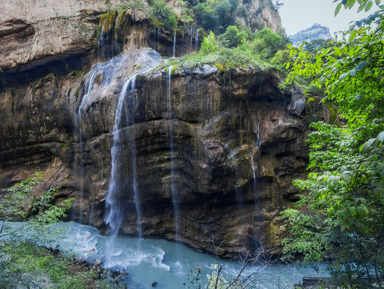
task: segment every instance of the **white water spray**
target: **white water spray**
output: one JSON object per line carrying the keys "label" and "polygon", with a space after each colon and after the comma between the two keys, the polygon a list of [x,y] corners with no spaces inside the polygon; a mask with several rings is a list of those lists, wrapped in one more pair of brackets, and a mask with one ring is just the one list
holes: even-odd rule
{"label": "white water spray", "polygon": [[119,187],[118,176],[120,171],[118,158],[120,154],[120,135],[121,117],[123,109],[123,105],[125,97],[127,93],[128,87],[135,77],[136,75],[126,81],[123,86],[122,90],[119,96],[118,103],[115,116],[115,122],[113,128],[113,144],[111,150],[111,173],[106,200],[106,206],[107,210],[109,210],[105,218],[105,223],[109,225],[111,229],[111,235],[116,236],[119,230],[121,224],[122,218],[122,214],[121,201],[118,197],[119,191]]}
{"label": "white water spray", "polygon": [[[82,109],[85,102],[92,89],[93,84],[96,76],[100,69],[100,67],[93,72],[89,81],[86,94],[83,96],[82,100],[78,109],[79,121],[79,131],[80,153],[80,173],[81,179],[80,186],[80,198],[82,204],[83,199],[84,189],[84,175],[83,177],[84,171],[84,146],[83,142],[82,123]],[[80,206],[80,211],[79,222],[82,223],[83,214],[83,210],[81,204]]]}
{"label": "white water spray", "polygon": [[[122,138],[124,130],[120,129],[125,125],[122,121],[125,100],[128,92],[131,98],[131,113],[126,115],[127,121],[127,125],[130,123],[134,124],[135,112],[135,86],[137,73],[124,83],[122,90],[119,96],[115,116],[115,122],[113,128],[113,143],[111,149],[111,173],[106,200],[106,214],[104,220],[111,230],[109,234],[113,237],[107,242],[106,261],[109,265],[117,248],[116,247],[114,241],[119,231],[125,212],[123,207],[124,193],[127,189],[122,187],[124,178],[127,178],[122,173],[126,164],[121,162],[120,159],[124,149],[122,143],[126,137]],[[141,211],[136,168],[136,148],[135,137],[133,134],[133,140],[131,149],[132,173],[132,186],[137,217],[137,229],[139,237],[142,237],[141,216]],[[161,58],[158,53],[152,52],[148,54],[151,58],[147,66],[149,69],[139,74],[144,74],[161,62]]]}
{"label": "white water spray", "polygon": [[136,78],[136,74],[132,78],[130,85],[130,96],[131,100],[130,104],[132,108],[130,114],[127,108],[127,124],[131,122],[132,130],[131,135],[132,140],[131,147],[131,154],[132,176],[132,186],[137,217],[137,234],[140,239],[142,238],[142,224],[141,226],[142,217],[141,212],[140,197],[137,179],[137,156],[136,151],[135,128],[134,126],[135,122],[135,116],[134,109],[136,105],[135,96]]}
{"label": "white water spray", "polygon": [[174,138],[173,131],[172,110],[171,87],[171,79],[173,66],[169,66],[168,69],[168,118],[169,124],[170,146],[170,154],[171,176],[171,188],[172,200],[174,215],[175,237],[176,242],[178,240],[179,228],[179,211],[178,204],[176,198],[176,189],[174,177]]}
{"label": "white water spray", "polygon": [[171,57],[175,58],[176,56],[176,31],[174,31],[173,42],[173,56]]}
{"label": "white water spray", "polygon": [[197,53],[198,51],[198,47],[199,33],[199,29],[196,29],[195,44],[195,49]]}
{"label": "white water spray", "polygon": [[193,42],[192,44],[193,38],[193,27],[191,27],[190,34],[190,52],[192,52],[193,46]]}
{"label": "white water spray", "polygon": [[253,156],[254,152],[254,150],[257,149],[259,149],[260,145],[260,122],[258,123],[258,127],[257,134],[256,143],[255,149],[254,149],[250,152],[250,158],[252,171],[253,177],[253,186],[254,196],[256,200],[257,186],[257,180],[256,171],[256,167]]}

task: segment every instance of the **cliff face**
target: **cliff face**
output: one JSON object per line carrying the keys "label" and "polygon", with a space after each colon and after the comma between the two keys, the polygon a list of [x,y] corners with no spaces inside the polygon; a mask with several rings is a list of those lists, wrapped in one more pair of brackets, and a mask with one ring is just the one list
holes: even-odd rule
{"label": "cliff face", "polygon": [[[38,1],[35,13],[19,13],[19,19],[4,17],[0,32],[0,40],[4,44],[0,59],[2,82],[0,86],[0,180],[2,186],[6,187],[34,172],[43,170],[45,177],[41,186],[42,191],[53,185],[61,187],[58,201],[69,196],[77,197],[71,211],[71,219],[95,225],[104,233],[110,231],[104,220],[108,211],[105,204],[109,194],[108,187],[111,181],[111,148],[114,144],[119,153],[113,164],[117,167],[116,186],[113,198],[119,205],[119,214],[122,219],[120,233],[136,235],[163,237],[184,242],[196,248],[233,258],[237,252],[252,251],[260,244],[270,247],[278,244],[281,231],[279,211],[296,197],[297,190],[291,186],[291,180],[305,173],[307,154],[305,139],[307,133],[300,117],[305,104],[300,91],[285,96],[276,88],[280,78],[271,71],[253,70],[236,70],[229,73],[207,66],[194,70],[184,70],[174,67],[168,71],[155,51],[144,47],[149,46],[168,55],[172,53],[172,35],[160,33],[143,17],[130,11],[124,12],[119,21],[114,21],[113,29],[106,29],[105,36],[113,32],[115,44],[103,46],[97,51],[91,52],[97,45],[96,32],[101,10],[106,8],[95,1],[67,1],[52,19],[51,13],[55,7],[53,1]],[[189,46],[178,33],[176,47],[179,54],[188,52]],[[0,7],[8,16],[20,3],[9,1]],[[115,47],[124,52],[110,60],[91,65],[90,60],[97,57],[104,59],[116,54]],[[122,100],[118,126],[115,115]],[[135,81],[126,81],[137,73]],[[82,29],[83,25],[92,29]]]}
{"label": "cliff face", "polygon": [[[40,0],[34,1],[13,0],[0,2],[0,49],[0,71],[22,71],[32,68],[39,67],[57,60],[62,61],[58,64],[69,66],[67,60],[69,56],[89,54],[92,50],[97,48],[97,43],[98,26],[101,15],[109,10],[128,3],[121,0],[114,0],[102,1],[94,0],[80,1],[72,0],[59,2],[52,0]],[[172,57],[172,35],[156,33],[154,28],[149,25],[148,15],[144,11],[150,11],[150,5],[145,1],[140,2],[141,9],[128,9],[125,23],[111,23],[111,26],[123,26],[126,35],[128,27],[131,32],[126,39],[120,38],[122,46],[149,46]],[[237,18],[245,25],[257,30],[264,26],[270,27],[275,31],[281,30],[281,21],[277,11],[273,7],[270,0],[259,0],[251,2],[245,1],[239,4]],[[174,0],[165,2],[172,7],[176,13],[180,12],[179,4]],[[178,44],[182,44],[182,34],[178,33]],[[185,35],[189,37],[195,37],[195,35]],[[122,17],[116,17],[117,21]],[[149,41],[150,37],[155,41]]]}
{"label": "cliff face", "polygon": [[[306,129],[292,108],[298,101],[291,103],[291,97],[280,93],[277,89],[278,78],[272,72],[258,71],[234,71],[230,77],[210,66],[192,71],[180,71],[176,68],[169,80],[169,73],[161,67],[137,76],[134,91],[127,94],[121,119],[118,161],[120,186],[116,200],[123,205],[121,233],[137,234],[138,215],[132,187],[134,169],[140,198],[142,232],[144,236],[159,236],[184,242],[194,247],[215,252],[213,240],[221,244],[218,254],[228,256],[254,248],[256,240],[267,246],[275,245],[280,235],[279,211],[297,192],[291,185],[292,178],[299,177],[305,171],[307,150],[305,143]],[[46,188],[53,183],[62,187],[62,196],[82,196],[74,204],[72,212],[73,219],[88,222],[107,232],[108,228],[104,223],[106,197],[111,169],[111,150],[116,109],[124,81],[152,60],[156,52],[149,50],[133,50],[91,70],[88,74],[72,73],[57,79],[52,73],[34,83],[1,92],[1,163],[1,175],[3,182],[21,179],[29,171],[47,168]],[[174,202],[178,207],[178,235],[175,237]],[[94,73],[94,81],[88,94],[86,89]]]}

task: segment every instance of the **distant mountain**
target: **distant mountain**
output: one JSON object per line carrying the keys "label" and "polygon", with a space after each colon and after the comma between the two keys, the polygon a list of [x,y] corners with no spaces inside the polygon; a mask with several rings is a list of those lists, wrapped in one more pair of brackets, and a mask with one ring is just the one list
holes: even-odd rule
{"label": "distant mountain", "polygon": [[331,36],[330,31],[328,27],[322,26],[319,24],[315,24],[310,27],[299,32],[293,35],[289,36],[289,38],[295,46],[296,45],[304,41],[308,42],[312,42],[314,40],[323,39],[327,39],[331,38]]}

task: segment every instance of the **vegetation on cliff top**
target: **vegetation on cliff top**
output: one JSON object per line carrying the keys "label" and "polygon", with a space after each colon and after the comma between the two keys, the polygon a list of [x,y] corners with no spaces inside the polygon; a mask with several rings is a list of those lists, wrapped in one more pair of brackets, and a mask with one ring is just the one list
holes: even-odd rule
{"label": "vegetation on cliff top", "polygon": [[[313,131],[309,137],[310,151],[309,175],[307,180],[296,180],[294,184],[308,193],[292,208],[286,210],[283,215],[287,219],[288,233],[283,242],[285,257],[289,259],[302,255],[305,261],[323,261],[328,263],[330,272],[338,284],[347,288],[371,288],[375,282],[382,282],[384,271],[384,106],[382,69],[384,65],[384,13],[382,5],[381,10],[355,25],[344,37],[343,41],[334,41],[325,48],[312,51],[301,48],[291,48],[291,54],[294,59],[289,79],[294,80],[301,77],[313,77],[313,85],[325,91],[325,100],[334,101],[338,107],[340,122],[334,124],[316,123],[312,124]],[[358,4],[359,10],[372,8],[372,0],[353,1],[339,1],[336,12],[342,7],[351,8],[354,4]]]}
{"label": "vegetation on cliff top", "polygon": [[208,36],[203,39],[200,49],[198,53],[182,57],[169,62],[169,65],[176,65],[185,69],[190,69],[200,67],[206,64],[211,65],[215,65],[221,70],[237,68],[255,68],[257,67],[262,69],[273,68],[284,71],[284,64],[288,59],[289,52],[285,48],[287,41],[285,38],[275,33],[271,29],[266,28],[256,33],[252,33],[248,34],[244,29],[233,26],[229,26],[224,34],[218,37],[211,31]]}

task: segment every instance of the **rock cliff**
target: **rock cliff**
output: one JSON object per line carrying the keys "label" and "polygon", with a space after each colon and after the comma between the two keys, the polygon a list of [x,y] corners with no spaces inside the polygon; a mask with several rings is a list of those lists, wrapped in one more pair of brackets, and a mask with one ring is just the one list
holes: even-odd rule
{"label": "rock cliff", "polygon": [[[101,49],[93,51],[98,45],[96,33],[101,14],[107,7],[98,1],[65,1],[54,16],[56,1],[40,1],[26,13],[17,0],[0,4],[0,10],[6,12],[0,31],[1,52],[0,115],[0,181],[2,187],[6,187],[34,172],[42,170],[45,176],[41,191],[53,185],[61,187],[58,201],[69,196],[77,198],[71,210],[71,219],[94,225],[107,234],[109,229],[104,220],[106,212],[105,205],[111,174],[111,148],[114,143],[121,152],[116,163],[119,173],[115,199],[121,206],[122,224],[119,233],[136,235],[140,224],[143,236],[160,237],[180,241],[198,249],[216,253],[222,256],[233,257],[240,252],[251,252],[261,245],[272,248],[278,244],[282,229],[279,217],[280,210],[296,198],[296,189],[292,187],[291,180],[304,174],[307,160],[306,129],[302,119],[305,103],[300,91],[283,95],[277,88],[279,76],[272,71],[258,69],[224,72],[215,67],[206,66],[192,70],[183,70],[177,67],[167,68],[157,53],[148,46],[170,56],[172,36],[166,33],[160,34],[145,18],[126,10],[119,21],[113,21],[114,44],[106,48],[104,56],[99,55]],[[116,111],[124,84],[136,73],[135,83],[123,97],[123,108],[118,132],[114,131]],[[189,52],[179,34],[177,51]],[[140,201],[140,219],[138,212],[138,200],[134,195],[134,185]],[[115,48],[125,51],[109,60],[104,60],[116,54]],[[16,8],[22,9],[17,19],[12,16]],[[119,133],[119,142],[114,141],[114,133]],[[177,214],[177,226],[175,222],[175,207]]]}

